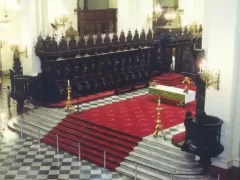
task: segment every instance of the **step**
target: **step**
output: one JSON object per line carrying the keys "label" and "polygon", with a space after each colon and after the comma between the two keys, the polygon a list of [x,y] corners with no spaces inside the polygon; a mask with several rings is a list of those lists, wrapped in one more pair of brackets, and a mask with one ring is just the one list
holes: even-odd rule
{"label": "step", "polygon": [[[93,163],[99,166],[103,166],[103,158],[96,157],[91,154],[83,152],[81,152],[81,159],[84,159]],[[74,155],[78,156],[78,149],[71,147],[68,146],[64,144],[60,143],[59,144],[59,148],[66,151],[67,152],[72,153]],[[54,147],[57,147],[56,141],[46,138],[42,139],[41,138],[41,142],[45,142],[43,143],[51,145]],[[116,166],[112,163],[108,161],[106,161],[106,168],[110,169],[108,170],[112,170],[114,171]]]}
{"label": "step", "polygon": [[181,150],[181,149],[173,145],[170,141],[166,141],[161,138],[158,138],[156,139],[151,136],[146,138],[143,138],[143,139],[142,143],[150,145],[151,147],[162,148],[166,150],[166,149],[177,153],[187,157],[194,158],[195,160],[195,155],[193,154],[182,151]]}
{"label": "step", "polygon": [[[63,121],[59,123],[58,126],[62,126],[65,127],[70,128],[79,132],[89,135],[93,136],[92,137],[104,139],[104,140],[109,142],[110,143],[118,144],[119,145],[123,146],[127,148],[131,148],[131,149],[133,148],[133,144],[129,143],[124,140],[119,139],[114,137],[110,137],[103,134],[96,131],[94,131],[91,129],[86,128],[77,126],[74,126],[73,124]],[[134,147],[136,145],[135,143]]]}
{"label": "step", "polygon": [[[35,127],[28,125],[24,124],[22,128],[21,127],[21,125],[16,123],[13,123],[14,127],[14,129],[20,133],[21,133],[21,129],[22,130],[22,133],[32,137],[38,139],[38,131]],[[47,132],[44,130],[40,129],[40,138],[44,136]]]}
{"label": "step", "polygon": [[140,147],[135,147],[134,150],[134,152],[138,153],[138,154],[151,157],[160,161],[166,162],[171,164],[176,165],[176,164],[183,167],[187,168],[192,167],[192,168],[196,167],[200,167],[199,163],[195,161],[187,161],[187,159],[181,160],[173,156],[169,156],[169,154],[165,153],[165,151],[162,152],[164,153],[154,152],[156,151],[151,151],[147,149]]}
{"label": "step", "polygon": [[213,177],[206,175],[202,175],[198,174],[200,175],[173,175],[173,180],[209,180]]}
{"label": "step", "polygon": [[41,110],[46,111],[52,113],[50,112],[55,113],[57,113],[62,115],[65,116],[70,113],[66,112],[65,112],[63,108],[60,109],[56,108],[51,108],[39,107],[38,110]]}
{"label": "step", "polygon": [[[102,149],[98,149],[87,146],[83,143],[81,143],[81,152],[89,153],[93,155],[94,156],[99,157],[103,159],[104,154],[104,150]],[[113,155],[107,151],[106,152],[106,161],[109,161],[117,166],[122,162],[124,158],[122,157],[118,157],[114,155]],[[60,137],[62,136],[58,136],[59,143],[61,143],[69,146],[76,149],[79,149],[78,140],[77,142],[70,139],[65,139]],[[56,136],[49,134],[45,136],[46,138],[51,139],[56,141]]]}
{"label": "step", "polygon": [[[133,179],[136,179],[134,178],[135,176],[135,172],[130,171],[125,169],[126,168],[118,167],[117,169],[117,173],[118,172],[123,175],[124,175]],[[137,176],[137,180],[154,180],[152,179],[151,179],[148,177],[140,174],[140,175]]]}
{"label": "step", "polygon": [[50,113],[46,111],[40,109],[36,109],[33,111],[31,111],[42,116],[44,116],[56,119],[62,119],[66,117],[62,115],[57,113]]}
{"label": "step", "polygon": [[[90,140],[83,137],[80,137],[68,134],[68,133],[63,132],[59,131],[53,130],[50,132],[55,135],[58,134],[58,136],[70,141],[75,142],[77,145],[80,141],[80,143],[86,146],[91,148],[92,149],[100,150],[100,151],[104,152],[104,150],[109,154],[119,158],[123,158],[128,155],[128,152],[123,152],[108,146],[95,142],[89,141]],[[55,136],[53,136],[50,134],[49,133],[48,137],[52,137],[55,138]]]}
{"label": "step", "polygon": [[[153,169],[141,166],[137,166],[137,178],[138,176],[138,175],[142,175],[151,179],[156,180],[170,180],[171,176],[169,173],[167,176],[162,174],[161,172],[154,170]],[[135,164],[125,163],[127,162],[122,162],[120,167],[131,172],[135,172],[133,173],[135,174],[136,165]]]}
{"label": "step", "polygon": [[[198,167],[194,168],[190,167],[187,168],[182,166],[177,166],[180,164],[171,164],[167,162],[161,161],[152,157],[140,154],[135,152],[131,152],[129,156],[137,162],[139,161],[143,161],[148,164],[154,164],[155,166],[161,168],[159,169],[164,169],[169,172],[174,173],[187,173],[191,174],[193,172],[202,172],[202,168]],[[126,159],[128,159],[127,157]]]}
{"label": "step", "polygon": [[175,166],[175,167],[170,165],[166,165],[166,163],[158,162],[150,160],[152,161],[150,163],[146,161],[146,158],[137,157],[137,158],[131,155],[126,158],[125,157],[125,162],[133,164],[138,163],[139,165],[139,167],[147,167],[152,168],[159,171],[167,176],[167,174],[174,174],[178,173],[183,174],[198,174],[202,172],[202,168],[187,169],[179,168]]}
{"label": "step", "polygon": [[178,159],[179,160],[186,161],[190,161],[195,162],[195,156],[190,155],[183,153],[184,152],[179,149],[177,150],[179,151],[176,151],[170,147],[169,146],[165,147],[164,145],[162,146],[155,146],[151,144],[146,143],[146,142],[143,141],[138,144],[137,148],[140,147],[138,148],[146,149],[146,150],[161,154],[163,154],[163,155]]}
{"label": "step", "polygon": [[30,122],[41,123],[39,124],[45,125],[52,128],[53,127],[54,127],[60,122],[56,121],[57,122],[49,120],[42,118],[38,117],[40,116],[35,116],[28,114],[24,114],[21,118],[21,120],[28,120]]}
{"label": "step", "polygon": [[[25,117],[20,120],[23,122],[23,124],[28,124],[34,127],[36,127],[42,129],[46,131],[50,131],[54,126],[55,125],[44,122],[40,121],[37,119],[35,119],[35,120],[29,117]],[[21,123],[20,121],[18,122]]]}
{"label": "step", "polygon": [[56,124],[62,121],[62,119],[58,118],[53,118],[44,116],[40,114],[33,112],[28,112],[28,113],[23,115],[23,117],[26,116],[28,116],[35,119],[38,119],[43,121],[50,122],[54,124]]}
{"label": "step", "polygon": [[75,118],[68,117],[63,120],[66,121],[70,123],[90,129],[94,130],[92,131],[98,131],[96,132],[102,133],[106,135],[115,137],[125,141],[127,141],[131,143],[135,143],[140,141],[142,139],[140,138],[136,138],[123,134],[120,132],[115,131],[109,128],[106,128],[102,126],[100,126],[90,122],[89,124],[87,121],[74,119]]}

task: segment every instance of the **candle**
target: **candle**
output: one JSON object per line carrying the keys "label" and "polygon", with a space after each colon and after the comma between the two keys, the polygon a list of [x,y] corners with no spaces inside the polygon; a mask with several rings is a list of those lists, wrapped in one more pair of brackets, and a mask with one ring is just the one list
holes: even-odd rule
{"label": "candle", "polygon": [[68,86],[70,86],[70,81],[68,79]]}

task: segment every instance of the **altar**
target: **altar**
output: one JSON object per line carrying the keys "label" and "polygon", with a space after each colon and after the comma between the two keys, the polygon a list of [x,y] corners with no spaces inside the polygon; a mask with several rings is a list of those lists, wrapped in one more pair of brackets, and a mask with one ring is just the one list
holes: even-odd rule
{"label": "altar", "polygon": [[153,95],[161,96],[163,98],[168,99],[172,99],[180,102],[184,104],[190,103],[191,102],[195,100],[195,91],[190,90],[189,89],[187,93],[184,92],[184,89],[168,86],[161,85],[157,85],[155,86],[150,86],[148,90],[150,94],[155,94]]}

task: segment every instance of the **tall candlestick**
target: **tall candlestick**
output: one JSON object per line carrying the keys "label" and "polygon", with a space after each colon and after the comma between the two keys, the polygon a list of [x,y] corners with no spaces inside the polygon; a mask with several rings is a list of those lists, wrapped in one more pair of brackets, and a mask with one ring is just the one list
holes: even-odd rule
{"label": "tall candlestick", "polygon": [[158,99],[158,106],[160,106],[160,96]]}

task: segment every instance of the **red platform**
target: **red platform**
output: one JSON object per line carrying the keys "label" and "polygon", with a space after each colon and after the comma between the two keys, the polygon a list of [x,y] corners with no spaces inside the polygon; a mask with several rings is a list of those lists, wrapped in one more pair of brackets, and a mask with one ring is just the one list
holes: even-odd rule
{"label": "red platform", "polygon": [[[55,146],[56,146],[56,134],[59,138],[59,147],[64,150],[76,155],[78,155],[78,143],[81,142],[81,152],[82,158],[92,162],[98,165],[103,165],[103,152],[105,151],[107,155],[106,163],[106,167],[111,170],[115,170],[120,164],[124,160],[143,137],[153,134],[155,129],[157,116],[156,109],[157,104],[156,101],[156,96],[147,94],[119,102],[83,111],[84,112],[70,114],[43,138],[42,142]],[[187,107],[178,107],[167,104],[161,104],[161,118],[164,129],[177,125],[183,122],[185,117],[185,114],[188,110],[193,111],[195,110],[195,102],[191,102]]]}

